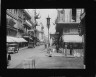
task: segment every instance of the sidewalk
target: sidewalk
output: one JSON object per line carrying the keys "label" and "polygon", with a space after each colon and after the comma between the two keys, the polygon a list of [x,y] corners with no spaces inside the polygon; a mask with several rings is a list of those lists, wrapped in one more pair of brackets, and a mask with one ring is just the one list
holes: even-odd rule
{"label": "sidewalk", "polygon": [[28,47],[29,46],[25,47],[19,48],[19,50],[27,49]]}
{"label": "sidewalk", "polygon": [[[64,53],[63,48],[60,48],[59,51],[59,53],[55,52],[57,51],[52,51],[51,54],[53,56],[59,56],[71,57],[69,58],[74,57],[83,57],[84,53],[83,55],[82,50],[74,49],[74,54],[72,55],[70,55],[70,51],[71,50],[67,49],[68,52],[66,52],[67,55],[65,56],[65,52]],[[52,50],[56,47],[51,46],[51,47],[44,49],[44,53],[45,51],[47,55],[48,56],[47,52],[49,48],[50,49]]]}
{"label": "sidewalk", "polygon": [[[22,64],[24,59],[29,59],[33,60],[30,58],[34,57],[36,62],[36,68],[78,68],[76,69],[81,68],[83,68],[83,57],[78,57],[70,58],[73,56],[67,55],[69,56],[65,56],[64,53],[51,52],[52,56],[51,58],[49,57],[48,56],[47,49],[49,48],[44,49],[44,47],[39,47],[39,49],[37,45],[37,48],[33,48],[33,50],[34,51],[32,52],[29,51],[32,51],[31,49],[26,50],[24,50],[28,52],[28,53],[18,55],[17,59],[16,60],[14,56],[14,60],[13,58],[14,62],[13,60],[14,66],[10,66],[10,68],[18,68],[16,69],[21,68],[23,68],[23,64]],[[27,62],[28,66],[27,64],[28,67],[30,63],[28,62]]]}

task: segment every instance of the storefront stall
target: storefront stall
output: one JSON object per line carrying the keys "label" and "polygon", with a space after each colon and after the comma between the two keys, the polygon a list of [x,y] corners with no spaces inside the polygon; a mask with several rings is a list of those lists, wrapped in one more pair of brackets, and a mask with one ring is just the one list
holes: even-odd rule
{"label": "storefront stall", "polygon": [[[84,40],[83,36],[75,35],[63,35],[62,38],[63,38],[64,46],[64,50],[66,54],[69,53],[70,50],[70,55],[73,55],[79,52],[79,53],[83,54],[82,51],[83,48],[84,50]],[[67,53],[67,51],[68,51],[68,52]]]}
{"label": "storefront stall", "polygon": [[63,38],[63,42],[67,44],[67,45],[69,49],[71,44],[73,47],[73,48],[77,48],[78,49],[82,48],[84,41],[83,40],[83,36],[75,35],[63,35],[62,38]]}
{"label": "storefront stall", "polygon": [[7,36],[7,51],[15,52],[15,51],[19,52],[18,51],[20,47],[25,47],[23,46],[24,44],[22,43],[28,42],[22,38],[18,38],[9,36]]}

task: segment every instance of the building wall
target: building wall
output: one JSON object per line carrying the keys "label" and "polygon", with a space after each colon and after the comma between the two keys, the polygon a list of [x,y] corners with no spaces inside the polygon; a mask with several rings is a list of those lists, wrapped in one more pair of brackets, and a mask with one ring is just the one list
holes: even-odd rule
{"label": "building wall", "polygon": [[[62,32],[63,31],[63,34],[79,34],[79,32],[78,32],[78,27],[80,22],[82,21],[80,20],[80,15],[81,15],[81,13],[83,13],[84,12],[84,9],[81,8],[81,9],[76,9],[76,22],[72,21],[72,9],[64,9],[65,12],[63,14],[66,14],[64,16],[62,15],[61,18],[60,18],[60,11],[62,11],[62,10],[59,10],[59,11],[57,10],[58,12],[57,20],[59,20],[59,21],[57,21],[57,25],[56,25],[56,31],[61,31]],[[75,23],[78,24],[77,26],[77,28],[74,28],[74,27],[72,28],[72,25],[68,25],[65,27],[65,24],[70,23],[70,24],[74,24],[75,25]],[[62,29],[59,24],[61,24],[61,23],[63,24],[64,23],[64,25],[62,26]],[[66,20],[64,22],[61,20],[60,19]],[[69,26],[69,28],[67,28]],[[63,27],[65,28],[63,29]],[[60,23],[60,22],[62,22]],[[57,27],[59,27],[57,28]],[[69,29],[69,28],[71,28]],[[63,30],[61,31],[61,30]],[[64,17],[64,18],[63,17]],[[58,29],[58,30],[57,30]]]}
{"label": "building wall", "polygon": [[65,11],[65,22],[71,22],[71,9],[64,9]]}
{"label": "building wall", "polygon": [[[68,23],[73,22],[75,21],[71,18],[73,17],[72,14],[72,9],[63,9],[59,10],[56,11],[58,11],[57,18],[57,24],[59,22],[64,23]],[[80,8],[82,9],[76,9],[76,21],[74,22],[79,23],[80,23],[80,14],[84,12],[84,9]]]}
{"label": "building wall", "polygon": [[30,10],[30,12],[27,8],[26,11],[31,13],[28,14],[31,16],[31,20],[33,24],[33,26],[34,26],[36,22],[35,21],[35,9]]}
{"label": "building wall", "polygon": [[58,19],[58,22],[62,22],[60,23],[65,22],[71,22],[72,16],[72,9],[63,9],[61,10],[57,10],[58,12],[58,17],[57,15]]}
{"label": "building wall", "polygon": [[[16,13],[14,12],[16,15],[13,14],[13,9],[7,9],[6,13],[7,12],[6,17],[7,19],[13,19],[16,24],[15,25],[18,24],[17,12]],[[8,35],[13,36],[13,35],[16,36],[17,35],[17,29],[15,29],[15,31],[14,31],[14,29],[7,28],[7,33]],[[10,26],[12,28],[13,27],[7,24],[7,26]],[[13,26],[15,28],[15,26]],[[14,33],[14,32],[16,32]],[[15,34],[15,35],[14,34]]]}
{"label": "building wall", "polygon": [[[14,27],[16,31],[14,32],[16,32],[14,36],[19,37],[23,37],[21,36],[25,33],[28,33],[26,27],[24,27],[24,24],[25,20],[28,20],[29,23],[29,19],[26,18],[28,18],[27,15],[25,15],[24,9],[7,9],[6,12],[6,18],[10,18],[14,20],[13,21],[17,24],[14,25]],[[8,33],[6,34],[11,35],[13,35],[13,32],[14,28],[10,33],[11,34],[8,34],[9,32],[8,31],[12,30],[8,28],[7,27],[8,32],[7,30]],[[7,24],[7,26],[8,26],[8,25]],[[27,26],[27,25],[26,24],[26,26]]]}
{"label": "building wall", "polygon": [[[38,37],[38,32],[36,33],[35,34],[36,30],[35,32],[36,28],[35,24],[36,26],[35,14],[35,9],[30,10],[26,9],[26,11],[27,11],[31,17],[30,21],[32,22],[32,29],[34,32],[34,36]],[[29,12],[30,12],[31,13],[29,13]]]}
{"label": "building wall", "polygon": [[[20,34],[21,32],[18,31],[18,29],[20,29],[23,30],[24,28],[23,28],[23,11],[21,9],[8,9],[6,10],[6,18],[14,19],[13,20],[16,24],[12,27],[15,28],[15,31],[13,32],[14,29],[12,30],[12,29],[7,28],[8,31],[10,31],[10,34],[8,34],[9,32],[7,33],[8,35],[14,35],[14,36],[18,36],[19,33],[19,36],[21,37]],[[13,33],[16,32],[15,35]],[[9,26],[8,24],[7,26]],[[10,26],[11,27],[11,26]],[[11,30],[11,31],[10,31]],[[16,31],[17,31],[17,32]],[[17,33],[17,34],[16,34]]]}
{"label": "building wall", "polygon": [[76,22],[79,22],[80,24],[80,14],[82,13],[81,10],[83,9],[76,9]]}

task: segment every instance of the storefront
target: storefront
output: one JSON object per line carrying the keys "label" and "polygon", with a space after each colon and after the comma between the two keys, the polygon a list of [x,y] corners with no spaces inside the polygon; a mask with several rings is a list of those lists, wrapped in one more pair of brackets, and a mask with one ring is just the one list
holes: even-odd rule
{"label": "storefront", "polygon": [[28,42],[24,39],[22,38],[20,38],[9,36],[8,35],[6,40],[8,40],[6,42],[10,44],[14,43],[18,45],[20,47],[18,48],[23,47],[26,45],[24,44]]}
{"label": "storefront", "polygon": [[74,46],[73,47],[73,48],[78,49],[82,49],[83,47],[84,42],[83,37],[84,36],[74,35],[63,35],[62,37],[64,44],[67,44],[67,48],[70,48],[70,45]]}

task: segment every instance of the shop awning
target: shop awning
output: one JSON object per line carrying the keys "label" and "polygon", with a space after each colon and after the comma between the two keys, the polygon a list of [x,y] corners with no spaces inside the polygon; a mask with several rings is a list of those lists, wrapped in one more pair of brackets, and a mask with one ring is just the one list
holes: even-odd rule
{"label": "shop awning", "polygon": [[82,42],[83,41],[82,36],[76,35],[64,35],[63,38],[64,42]]}
{"label": "shop awning", "polygon": [[19,41],[23,42],[27,42],[25,39],[21,38],[19,38]]}
{"label": "shop awning", "polygon": [[7,42],[15,42],[13,39],[7,36],[7,40],[6,38]]}
{"label": "shop awning", "polygon": [[15,42],[28,42],[26,40],[22,38],[18,38],[9,36],[6,36],[11,39]]}

